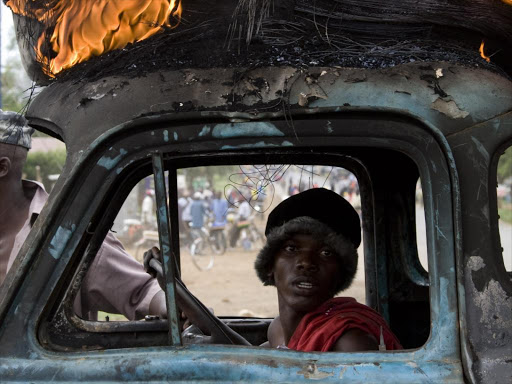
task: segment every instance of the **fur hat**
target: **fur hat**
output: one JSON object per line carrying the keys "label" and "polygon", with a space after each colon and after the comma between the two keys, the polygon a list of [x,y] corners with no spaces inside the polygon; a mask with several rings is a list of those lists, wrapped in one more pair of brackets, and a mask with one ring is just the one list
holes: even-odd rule
{"label": "fur hat", "polygon": [[330,227],[332,231],[345,236],[353,243],[355,248],[359,247],[361,240],[361,231],[359,215],[351,205],[351,204],[338,194],[325,188],[313,188],[292,196],[280,203],[270,214],[268,218],[265,233],[267,236],[273,229],[282,225],[296,217],[307,216],[316,219]]}
{"label": "fur hat", "polygon": [[349,287],[356,273],[358,257],[356,250],[361,241],[360,230],[360,222],[358,214],[346,200],[334,192],[322,188],[309,190],[293,196],[279,204],[269,215],[265,232],[267,236],[267,242],[258,255],[255,262],[255,268],[258,276],[265,285],[274,285],[273,277],[271,272],[274,264],[274,257],[288,239],[297,234],[308,234],[328,246],[338,256],[339,279],[335,294]]}

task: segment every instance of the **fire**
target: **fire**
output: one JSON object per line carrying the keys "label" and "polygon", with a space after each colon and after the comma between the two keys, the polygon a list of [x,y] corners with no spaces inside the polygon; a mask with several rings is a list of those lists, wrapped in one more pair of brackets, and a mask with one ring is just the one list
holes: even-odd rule
{"label": "fire", "polygon": [[482,58],[483,58],[488,62],[490,62],[490,57],[486,56],[484,52],[484,42],[482,39],[482,42],[480,46],[479,52],[480,52]]}
{"label": "fire", "polygon": [[[35,49],[37,58],[48,75],[52,76],[62,71],[88,59],[116,49],[121,49],[130,43],[141,41],[161,31],[165,27],[175,27],[179,22],[182,10],[181,0],[51,0],[38,2],[33,0],[9,0],[6,4],[14,13],[35,18],[50,28],[44,31],[39,38]],[[42,52],[49,42],[53,51],[52,58]],[[171,16],[177,20],[173,26],[170,21]],[[50,37],[47,33],[52,33]]]}

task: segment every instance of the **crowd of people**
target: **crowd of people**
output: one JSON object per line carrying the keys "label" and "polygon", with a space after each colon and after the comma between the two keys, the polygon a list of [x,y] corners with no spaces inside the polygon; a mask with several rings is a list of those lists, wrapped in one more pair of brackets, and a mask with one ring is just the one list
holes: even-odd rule
{"label": "crowd of people", "polygon": [[359,185],[356,176],[348,170],[342,168],[326,166],[309,169],[309,166],[304,166],[298,171],[293,172],[287,171],[291,174],[285,183],[286,185],[287,196],[292,196],[308,189],[313,188],[318,188],[326,186],[331,190],[343,197],[360,213],[361,203]]}
{"label": "crowd of people", "polygon": [[220,191],[211,191],[206,189],[201,191],[196,191],[190,195],[186,190],[178,190],[178,212],[180,236],[185,246],[196,238],[203,235],[204,228],[208,227],[208,231],[217,229],[225,231],[228,239],[228,245],[232,248],[236,248],[240,237],[240,233],[249,220],[253,219],[254,208],[249,203],[251,197],[246,197],[242,194],[236,191],[231,191],[226,195]]}

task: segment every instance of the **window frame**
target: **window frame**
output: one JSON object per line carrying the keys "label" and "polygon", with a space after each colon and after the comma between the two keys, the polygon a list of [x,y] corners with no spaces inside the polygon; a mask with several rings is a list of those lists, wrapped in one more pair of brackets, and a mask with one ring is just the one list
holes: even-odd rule
{"label": "window frame", "polygon": [[[497,249],[501,251],[501,259],[501,263],[496,263],[501,274],[507,275],[512,283],[512,271],[507,271],[505,266],[503,249],[501,245],[501,234],[499,228],[499,221],[500,219],[498,211],[498,199],[496,187],[494,193],[489,193],[492,198],[489,202],[490,207],[495,207],[495,211],[491,208],[491,220],[496,222],[497,231],[492,231],[493,241],[497,245]],[[500,143],[493,154],[489,168],[489,179],[494,181],[494,186],[498,184],[497,172],[500,158],[508,149],[512,150],[512,138]]]}
{"label": "window frame", "polygon": [[[457,202],[456,171],[450,159],[450,151],[440,132],[434,128],[422,125],[413,120],[394,115],[380,114],[362,116],[358,114],[316,116],[315,125],[329,124],[335,132],[339,129],[339,135],[332,135],[339,143],[343,142],[343,147],[390,148],[403,153],[415,161],[424,184],[424,197],[427,216],[426,220],[429,261],[429,270],[431,274],[430,296],[431,316],[433,321],[430,338],[420,349],[403,351],[396,353],[380,353],[364,352],[365,361],[393,362],[400,361],[417,361],[427,365],[445,358],[457,365],[458,358],[457,315],[454,260],[457,249],[453,232],[455,216],[447,214],[439,218],[432,214],[441,208],[454,213]],[[232,123],[235,133],[221,142],[214,137],[200,138],[205,127],[215,127],[215,123],[178,125],[166,123],[162,128],[155,125],[138,126],[138,134],[120,138],[102,146],[110,149],[96,154],[92,153],[87,156],[90,166],[82,169],[84,180],[98,178],[98,173],[105,176],[104,181],[96,194],[90,205],[96,213],[88,225],[89,230],[96,235],[109,229],[104,220],[96,221],[100,215],[98,209],[107,198],[107,191],[132,169],[129,165],[147,156],[147,150],[142,148],[137,137],[143,134],[146,139],[157,136],[160,140],[147,140],[146,148],[152,148],[151,153],[157,153],[165,148],[171,149],[175,156],[190,157],[195,153],[201,155],[210,151],[229,157],[229,151],[260,149],[288,146],[287,139],[300,138],[309,141],[307,147],[299,140],[292,145],[296,147],[312,148],[316,151],[324,147],[325,133],[320,135],[314,129],[310,119],[295,120],[293,130],[283,122],[271,122],[287,133],[283,135],[275,133],[266,136],[251,136],[250,122]],[[68,257],[61,257],[59,263],[62,269],[71,261],[71,266],[79,257],[80,247],[72,247],[88,237],[75,230],[70,241],[62,251]],[[312,353],[308,355],[325,364],[337,361],[339,354],[325,354]],[[436,172],[444,171],[443,178],[435,179],[430,155],[435,151],[438,160]],[[361,361],[361,353],[355,353],[343,356],[344,365]],[[169,131],[182,139],[172,143],[162,142],[161,137],[170,136]],[[280,351],[282,359],[301,359],[291,351]],[[185,149],[193,147],[187,142],[189,137],[195,137],[194,152],[186,153]],[[117,161],[107,167],[98,167],[104,158]],[[134,151],[126,155],[127,141],[132,143]],[[221,346],[225,352],[236,352],[229,346]],[[263,349],[253,353],[264,355],[270,353]],[[422,145],[423,151],[420,156],[418,149]],[[446,242],[439,237],[440,230]],[[446,184],[450,185],[449,189],[443,188]],[[46,314],[53,311],[46,308]],[[331,124],[332,120],[339,124]],[[303,127],[298,129],[301,122]]]}

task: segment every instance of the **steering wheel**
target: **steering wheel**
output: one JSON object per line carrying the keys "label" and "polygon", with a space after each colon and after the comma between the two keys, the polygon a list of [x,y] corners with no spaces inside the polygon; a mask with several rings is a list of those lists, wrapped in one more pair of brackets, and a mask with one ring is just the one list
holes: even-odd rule
{"label": "steering wheel", "polygon": [[[192,324],[199,328],[205,336],[197,337],[197,343],[224,344],[245,345],[250,346],[251,344],[242,336],[233,330],[212,313],[207,307],[189,291],[180,279],[177,276],[175,280],[176,292],[176,297],[179,308],[184,312]],[[161,282],[164,276],[161,262],[153,257],[149,261],[149,267],[152,268]],[[185,330],[183,336],[186,336],[190,331]],[[195,338],[186,338],[193,343]]]}

